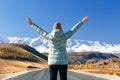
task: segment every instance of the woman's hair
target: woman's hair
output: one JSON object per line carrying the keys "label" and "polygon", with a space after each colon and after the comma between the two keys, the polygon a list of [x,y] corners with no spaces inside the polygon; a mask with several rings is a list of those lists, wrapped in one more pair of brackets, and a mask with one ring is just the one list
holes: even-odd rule
{"label": "woman's hair", "polygon": [[55,22],[53,26],[53,29],[58,29],[62,30],[61,24],[59,22]]}

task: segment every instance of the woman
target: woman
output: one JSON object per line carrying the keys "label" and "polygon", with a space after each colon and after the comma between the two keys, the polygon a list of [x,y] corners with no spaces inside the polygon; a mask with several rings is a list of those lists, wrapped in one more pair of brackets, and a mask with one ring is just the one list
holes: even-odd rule
{"label": "woman", "polygon": [[48,62],[50,74],[50,80],[57,80],[57,74],[59,70],[60,75],[60,79],[63,80],[67,80],[67,72],[68,58],[66,49],[66,45],[67,39],[68,39],[81,27],[83,23],[87,21],[88,17],[89,16],[85,16],[82,20],[75,25],[72,29],[65,33],[62,30],[61,24],[58,22],[56,22],[53,26],[53,31],[52,29],[51,33],[49,33],[45,31],[35,24],[34,24],[30,18],[28,18],[27,22],[30,24],[33,29],[34,29],[42,36],[46,39],[47,39],[49,44],[50,50],[48,58]]}

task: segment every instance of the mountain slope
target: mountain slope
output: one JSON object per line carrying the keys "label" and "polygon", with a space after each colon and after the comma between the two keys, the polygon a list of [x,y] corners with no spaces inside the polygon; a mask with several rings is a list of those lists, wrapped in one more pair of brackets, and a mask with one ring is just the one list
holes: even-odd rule
{"label": "mountain slope", "polygon": [[12,43],[11,45],[22,48],[23,49],[39,57],[47,61],[48,59],[48,57],[41,53],[37,51],[35,51],[37,50],[25,44],[16,44]]}
{"label": "mountain slope", "polygon": [[[78,40],[73,40],[69,39],[67,42],[67,44],[66,48],[68,52],[94,52],[109,53],[119,53],[120,55],[120,44],[110,44],[102,42],[96,41],[92,41]],[[38,51],[42,53],[47,52],[49,52],[49,46],[47,40],[45,40],[45,39],[41,37],[34,38],[30,39],[32,38],[25,38],[13,37],[9,37],[8,39],[8,43],[15,43],[26,44],[32,47],[33,47]]]}
{"label": "mountain slope", "polygon": [[0,38],[0,43],[4,43],[3,42]]}
{"label": "mountain slope", "polygon": [[[46,56],[38,52],[34,49],[33,48],[28,46],[29,45],[21,44],[9,44],[5,43],[7,44],[3,43],[1,44],[0,45],[0,58],[5,59],[9,59],[24,60],[38,62],[41,60],[48,60],[44,57]],[[38,57],[32,54],[37,54],[35,53],[40,54],[42,55]]]}
{"label": "mountain slope", "polygon": [[101,60],[105,60],[111,58],[117,58],[119,57],[113,54],[109,54],[97,52],[77,52],[73,53],[68,53],[70,65],[72,63],[73,64],[80,63],[84,64],[85,63],[96,63],[100,61]]}
{"label": "mountain slope", "polygon": [[[10,44],[6,43],[5,45],[5,43],[1,43],[0,46],[0,66],[1,64],[0,69],[0,74],[13,73],[24,71],[36,69],[39,69],[47,67],[47,60],[44,59],[44,57],[40,56],[39,57],[33,54],[33,53],[37,52],[37,53],[42,54],[38,52],[36,50],[31,47],[27,46],[29,45],[21,44]],[[30,51],[31,50],[33,51]]]}

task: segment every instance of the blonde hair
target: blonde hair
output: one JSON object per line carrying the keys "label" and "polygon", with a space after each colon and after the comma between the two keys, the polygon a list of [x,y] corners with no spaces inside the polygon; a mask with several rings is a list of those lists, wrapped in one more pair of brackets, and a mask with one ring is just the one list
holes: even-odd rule
{"label": "blonde hair", "polygon": [[53,26],[53,29],[58,29],[62,30],[61,24],[59,22],[55,22]]}

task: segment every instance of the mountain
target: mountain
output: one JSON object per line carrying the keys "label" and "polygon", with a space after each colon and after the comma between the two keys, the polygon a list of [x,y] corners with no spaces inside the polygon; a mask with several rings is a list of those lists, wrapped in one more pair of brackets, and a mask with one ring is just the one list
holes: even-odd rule
{"label": "mountain", "polygon": [[[15,44],[11,43],[10,44],[8,43],[0,43],[0,74],[14,73],[19,72],[27,71],[29,70],[40,69],[48,67],[47,62],[45,55],[42,54],[37,51],[33,48],[25,44],[19,44],[13,43]],[[37,55],[38,54],[40,55]]]}
{"label": "mountain", "polygon": [[0,43],[3,43],[2,39],[0,37]]}
{"label": "mountain", "polygon": [[[68,52],[94,52],[109,53],[120,53],[120,44],[109,44],[102,42],[96,41],[92,41],[78,40],[73,40],[69,39],[67,42],[67,44],[66,48]],[[7,44],[8,43],[13,43],[26,44],[34,48],[38,51],[42,53],[47,52],[49,52],[49,46],[47,40],[45,40],[45,39],[41,37],[33,38],[34,39],[26,38],[13,37],[9,37],[8,40]]]}
{"label": "mountain", "polygon": [[120,57],[120,54],[118,53],[113,54],[117,56]]}
{"label": "mountain", "polygon": [[37,51],[36,52],[36,48],[35,50],[34,48],[29,46],[25,44],[21,44],[13,43],[15,44],[11,43],[13,44],[9,44],[15,46],[15,47],[19,47],[33,54],[34,55],[38,56],[38,57],[43,59],[47,61],[48,60],[47,56]]}
{"label": "mountain", "polygon": [[19,44],[13,43],[15,44],[11,43],[12,44],[5,43],[1,43],[0,46],[0,58],[5,59],[11,59],[15,60],[30,61],[37,62],[41,61],[39,62],[43,61],[47,61],[47,56],[44,55],[40,53],[33,48],[25,44]]}
{"label": "mountain", "polygon": [[43,38],[42,37],[32,38],[34,39],[26,38],[12,37],[8,37],[8,43],[13,43],[26,44],[34,48],[38,51],[42,53],[47,52],[49,52],[48,42]]}
{"label": "mountain", "polygon": [[110,59],[115,58],[119,58],[119,57],[113,54],[109,54],[97,52],[70,52],[69,54],[68,52],[69,62],[70,64],[74,64],[78,63],[76,64],[80,63],[84,64],[85,63],[96,63],[102,60],[106,60],[112,58]]}
{"label": "mountain", "polygon": [[110,58],[108,59],[99,61],[99,62],[95,64],[99,65],[103,65],[101,64],[108,65],[114,64],[114,66],[119,66],[119,69],[120,67],[119,63],[120,65],[120,58]]}

